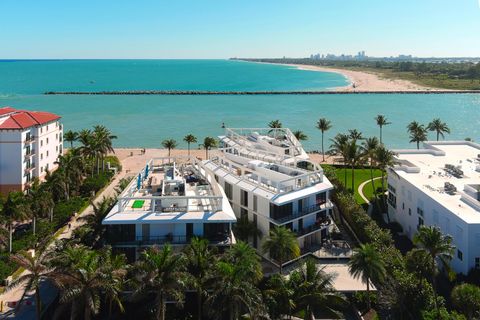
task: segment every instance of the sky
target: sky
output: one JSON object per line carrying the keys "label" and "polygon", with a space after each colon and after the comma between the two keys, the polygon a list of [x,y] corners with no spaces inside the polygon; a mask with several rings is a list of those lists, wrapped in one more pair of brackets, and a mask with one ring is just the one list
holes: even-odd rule
{"label": "sky", "polygon": [[8,0],[0,0],[0,59],[21,58],[220,58],[241,57],[306,57],[313,53],[355,54],[362,49],[371,56],[388,56],[402,54],[410,54],[423,57],[436,56],[480,56],[480,0],[240,0]]}

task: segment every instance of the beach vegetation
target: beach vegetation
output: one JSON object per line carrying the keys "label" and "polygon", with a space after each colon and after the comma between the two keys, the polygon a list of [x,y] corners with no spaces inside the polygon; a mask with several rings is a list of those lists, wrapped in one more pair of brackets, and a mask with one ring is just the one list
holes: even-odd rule
{"label": "beach vegetation", "polygon": [[298,141],[304,141],[308,140],[308,136],[302,131],[300,130],[296,130],[292,132],[295,137]]}
{"label": "beach vegetation", "polygon": [[435,118],[428,124],[427,129],[436,133],[436,140],[439,141],[439,137],[440,137],[444,138],[444,134],[446,133],[450,134],[450,129],[446,123],[441,121],[439,118]]}
{"label": "beach vegetation", "polygon": [[268,237],[263,244],[263,251],[268,254],[273,259],[278,263],[279,269],[280,274],[282,274],[282,269],[284,263],[300,256],[300,250],[296,236],[291,230],[285,227],[281,226],[271,229]]}
{"label": "beach vegetation", "polygon": [[208,159],[208,151],[212,149],[213,148],[217,147],[218,144],[216,139],[212,137],[205,137],[202,146],[205,151],[205,158]]}
{"label": "beach vegetation", "polygon": [[188,156],[190,156],[190,147],[192,143],[197,143],[197,137],[192,134],[187,134],[183,139],[183,141],[187,143],[188,149]]}
{"label": "beach vegetation", "polygon": [[410,141],[408,142],[412,143],[416,143],[417,149],[421,148],[420,147],[420,143],[428,140],[428,134],[427,129],[423,124],[419,124],[417,121],[413,121],[407,125],[407,130],[409,134]]}
{"label": "beach vegetation", "polygon": [[317,121],[316,128],[321,131],[321,145],[322,157],[322,161],[325,162],[324,140],[324,136],[325,132],[332,128],[332,126],[331,121],[330,121],[325,118],[321,118]]}
{"label": "beach vegetation", "polygon": [[377,126],[379,126],[379,139],[380,143],[383,143],[382,137],[382,133],[383,127],[388,125],[391,124],[384,115],[379,114],[379,115],[376,116],[375,119]]}

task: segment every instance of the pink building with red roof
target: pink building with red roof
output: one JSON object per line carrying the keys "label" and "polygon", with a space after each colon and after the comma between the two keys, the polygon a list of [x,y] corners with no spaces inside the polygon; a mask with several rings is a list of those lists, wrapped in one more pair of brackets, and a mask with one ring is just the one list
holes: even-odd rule
{"label": "pink building with red roof", "polygon": [[55,162],[60,154],[63,152],[63,129],[60,123],[60,116],[48,112],[36,111],[18,110],[11,107],[0,107],[0,193],[6,194],[10,191],[24,191],[28,189],[33,179],[37,177],[42,180],[48,170],[51,171],[56,168]]}

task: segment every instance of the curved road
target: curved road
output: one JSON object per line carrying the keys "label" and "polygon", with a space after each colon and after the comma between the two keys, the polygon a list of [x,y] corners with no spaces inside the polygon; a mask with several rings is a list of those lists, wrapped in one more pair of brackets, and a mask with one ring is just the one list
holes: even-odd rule
{"label": "curved road", "polygon": [[[370,180],[365,181],[359,185],[358,190],[358,192],[361,197],[366,203],[368,206],[370,203],[369,199],[367,199],[363,193],[363,189],[366,184],[371,183],[372,179],[369,179]],[[373,178],[373,180],[377,180],[383,178],[381,177],[377,177]]]}

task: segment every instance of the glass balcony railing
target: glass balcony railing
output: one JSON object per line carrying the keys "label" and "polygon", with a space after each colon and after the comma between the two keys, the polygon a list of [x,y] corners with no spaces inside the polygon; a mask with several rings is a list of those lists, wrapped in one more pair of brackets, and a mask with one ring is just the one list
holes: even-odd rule
{"label": "glass balcony railing", "polygon": [[[167,235],[165,236],[139,236],[135,237],[135,240],[124,240],[120,238],[111,238],[106,240],[111,244],[118,246],[127,246],[134,245],[138,246],[161,245],[169,244],[176,245],[189,244],[193,236],[183,236]],[[227,234],[223,235],[207,236],[200,237],[208,240],[210,244],[228,244],[232,243],[232,238]]]}
{"label": "glass balcony railing", "polygon": [[325,201],[327,202],[317,204],[312,206],[306,207],[296,213],[284,217],[273,219],[277,222],[282,224],[291,220],[293,220],[309,214],[327,209],[332,208],[333,204],[332,205],[331,201]]}

